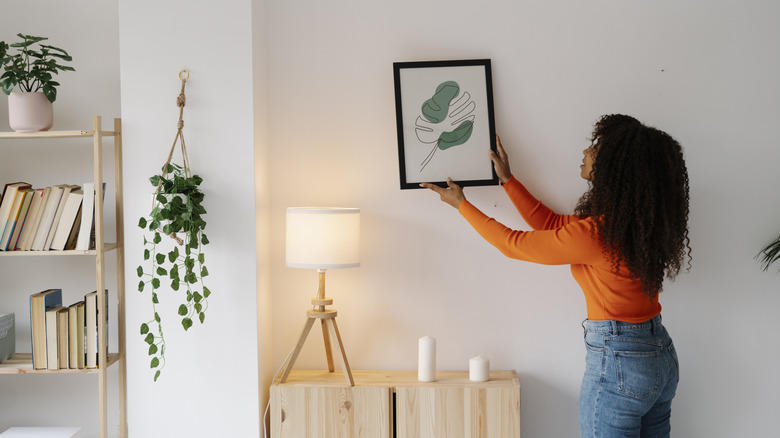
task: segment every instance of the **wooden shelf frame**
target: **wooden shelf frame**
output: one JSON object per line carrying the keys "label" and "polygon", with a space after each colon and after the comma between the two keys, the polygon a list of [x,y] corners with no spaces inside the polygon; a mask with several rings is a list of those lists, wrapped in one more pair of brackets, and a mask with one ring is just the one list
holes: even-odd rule
{"label": "wooden shelf frame", "polygon": [[[95,250],[64,250],[62,251],[49,250],[45,251],[0,251],[0,257],[19,257],[42,256],[76,256],[80,255],[95,256],[98,252]],[[115,250],[120,246],[116,243],[112,243],[106,242],[104,245],[104,252],[109,252]]]}
{"label": "wooden shelf frame", "polygon": [[0,139],[35,139],[58,138],[74,138],[95,137],[97,135],[101,137],[122,135],[116,133],[120,131],[105,131],[101,129],[96,130],[80,130],[58,131],[28,132],[0,132]]}
{"label": "wooden shelf frame", "polygon": [[[95,256],[96,291],[106,290],[105,271],[105,254],[110,251],[116,251],[117,340],[117,353],[107,353],[107,321],[105,312],[101,312],[98,324],[98,369],[88,369],[36,370],[32,368],[31,353],[20,353],[0,364],[0,375],[21,374],[97,374],[99,398],[99,422],[100,438],[108,438],[108,392],[107,369],[113,365],[118,366],[119,428],[119,438],[127,438],[127,393],[125,337],[125,294],[123,200],[122,145],[122,132],[121,119],[115,118],[112,131],[102,130],[102,117],[96,115],[93,119],[93,130],[52,131],[28,133],[4,132],[0,133],[0,139],[37,139],[92,138],[93,158],[93,179],[95,191],[95,249],[86,251],[1,251],[0,256],[22,257],[29,256]],[[116,243],[104,242],[104,186],[103,137],[113,137],[114,149],[114,162],[116,229]],[[107,308],[104,294],[98,293],[98,308],[103,309]]]}
{"label": "wooden shelf frame", "polygon": [[[18,353],[0,364],[0,375],[7,374],[98,374],[99,368],[90,369],[86,368],[78,369],[60,369],[56,370],[46,369],[33,369],[32,362],[32,353]],[[110,353],[107,358],[107,366],[110,367],[118,362],[120,357],[118,353]]]}

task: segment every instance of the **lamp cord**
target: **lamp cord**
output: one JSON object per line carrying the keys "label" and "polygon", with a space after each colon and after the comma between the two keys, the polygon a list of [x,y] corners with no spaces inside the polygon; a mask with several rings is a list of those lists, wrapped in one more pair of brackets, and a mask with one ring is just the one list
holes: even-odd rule
{"label": "lamp cord", "polygon": [[[263,429],[263,437],[268,438],[268,431],[266,428],[266,419],[268,415],[271,401],[270,390],[269,393],[269,397],[263,417],[262,425]],[[286,365],[296,348],[292,348],[276,372],[272,380],[272,386],[276,379],[282,370]],[[312,305],[312,310],[316,310],[316,305]],[[281,437],[281,429],[279,434]],[[281,427],[281,422],[280,424],[280,429]]]}
{"label": "lamp cord", "polygon": [[[268,415],[270,406],[271,398],[269,391],[269,397],[263,418],[262,424],[264,433],[263,434],[264,437],[268,438],[268,431],[266,428],[266,419]],[[275,381],[281,371],[286,365],[295,349],[293,348],[284,360],[274,376],[272,380],[272,385]],[[281,436],[281,429],[280,434]]]}

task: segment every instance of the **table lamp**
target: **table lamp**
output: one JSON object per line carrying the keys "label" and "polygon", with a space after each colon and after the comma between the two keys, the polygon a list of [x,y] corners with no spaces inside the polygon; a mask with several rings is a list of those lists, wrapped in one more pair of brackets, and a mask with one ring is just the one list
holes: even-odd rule
{"label": "table lamp", "polygon": [[317,269],[319,280],[317,295],[311,301],[313,309],[307,311],[307,319],[294,351],[280,381],[285,382],[314,324],[318,319],[321,323],[329,372],[334,372],[334,368],[331,341],[336,343],[337,351],[341,354],[345,377],[349,386],[355,385],[336,321],[337,311],[325,307],[332,304],[334,300],[325,297],[325,275],[327,269],[334,269],[356,267],[360,266],[359,249],[360,210],[356,208],[288,208],[286,220],[286,263],[287,267]]}

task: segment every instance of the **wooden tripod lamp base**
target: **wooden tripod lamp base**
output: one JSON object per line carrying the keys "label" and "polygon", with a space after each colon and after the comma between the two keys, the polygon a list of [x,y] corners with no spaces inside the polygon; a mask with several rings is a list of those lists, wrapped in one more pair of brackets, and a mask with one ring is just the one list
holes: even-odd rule
{"label": "wooden tripod lamp base", "polygon": [[325,292],[325,269],[318,270],[319,278],[319,285],[317,297],[310,300],[315,309],[307,311],[307,319],[297,344],[290,358],[290,360],[279,382],[284,383],[287,379],[300,352],[308,336],[316,321],[319,320],[321,324],[329,372],[335,372],[331,341],[335,342],[337,350],[340,354],[342,359],[345,378],[349,386],[354,386],[354,381],[340,334],[336,321],[337,311],[334,309],[326,309],[326,306],[332,305],[333,300],[324,296]]}

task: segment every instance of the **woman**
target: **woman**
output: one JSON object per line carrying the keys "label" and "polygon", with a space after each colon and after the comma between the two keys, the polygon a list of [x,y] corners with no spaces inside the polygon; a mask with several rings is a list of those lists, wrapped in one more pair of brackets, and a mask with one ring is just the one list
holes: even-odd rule
{"label": "woman", "polygon": [[569,264],[573,275],[585,294],[588,318],[585,322],[586,368],[580,391],[579,418],[581,437],[669,437],[671,404],[678,383],[678,361],[672,341],[661,322],[659,298],[664,277],[674,279],[690,254],[687,225],[688,213],[688,177],[681,146],[669,135],[625,115],[606,115],[595,124],[590,145],[585,151],[580,176],[589,181],[589,189],[581,198],[573,215],[557,215],[539,202],[512,175],[505,151],[497,137],[497,153],[489,152],[499,180],[525,221],[535,230],[528,232],[511,230],[483,213],[467,201],[461,188],[448,179],[448,189],[425,183],[420,185],[438,193],[443,201],[455,207],[483,237],[508,257],[544,264]]}

